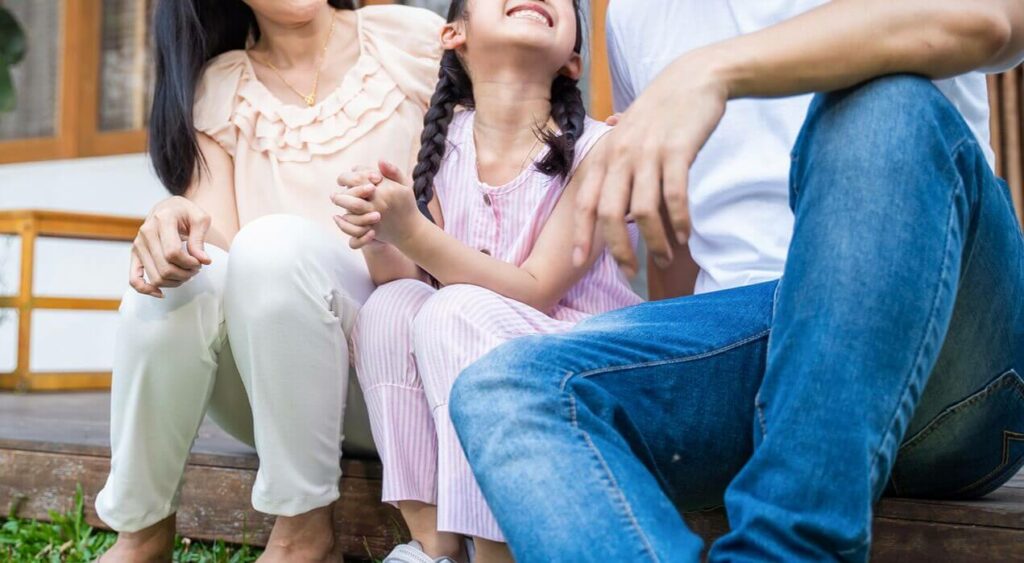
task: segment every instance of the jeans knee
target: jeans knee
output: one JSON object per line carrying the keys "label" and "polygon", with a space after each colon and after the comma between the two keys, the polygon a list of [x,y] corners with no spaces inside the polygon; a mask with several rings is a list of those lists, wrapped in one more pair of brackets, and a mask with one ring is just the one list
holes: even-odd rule
{"label": "jeans knee", "polygon": [[[792,153],[791,181],[792,204],[809,186],[847,188],[854,184],[870,188],[901,184],[901,179],[919,176],[929,167],[936,170],[946,168],[957,146],[966,139],[973,139],[973,135],[958,111],[929,79],[913,75],[892,75],[874,79],[848,89],[816,95]],[[874,199],[878,194],[858,189],[845,197]]]}

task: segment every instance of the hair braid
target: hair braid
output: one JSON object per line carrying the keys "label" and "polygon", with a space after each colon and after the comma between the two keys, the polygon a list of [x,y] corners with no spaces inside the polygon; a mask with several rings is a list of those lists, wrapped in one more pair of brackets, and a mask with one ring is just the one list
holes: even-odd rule
{"label": "hair braid", "polygon": [[547,144],[550,150],[547,154],[536,166],[539,171],[550,176],[567,177],[571,171],[576,156],[576,143],[582,135],[585,127],[586,112],[581,91],[577,81],[565,76],[560,76],[552,83],[551,98],[551,116],[561,131],[544,130],[540,135],[541,140]]}
{"label": "hair braid", "polygon": [[425,116],[418,161],[413,171],[413,187],[419,209],[425,216],[433,221],[433,218],[427,206],[434,194],[433,182],[445,155],[448,130],[457,105],[472,106],[472,87],[469,77],[454,51],[446,51],[442,57],[438,83]]}

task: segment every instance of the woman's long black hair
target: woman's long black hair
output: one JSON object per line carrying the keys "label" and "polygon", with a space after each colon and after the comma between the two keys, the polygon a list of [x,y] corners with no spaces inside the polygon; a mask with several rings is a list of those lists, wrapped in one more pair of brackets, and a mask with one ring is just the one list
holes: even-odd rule
{"label": "woman's long black hair", "polygon": [[[212,58],[229,50],[245,48],[248,38],[258,39],[259,31],[253,11],[241,0],[158,0],[153,21],[155,41],[155,88],[149,127],[149,151],[157,176],[171,194],[180,195],[186,191],[194,176],[205,164],[200,153],[193,124],[193,106],[196,87],[205,64]],[[353,0],[327,0],[334,9],[354,9]]]}
{"label": "woman's long black hair", "polygon": [[[427,205],[434,195],[433,182],[446,152],[447,133],[457,106],[473,109],[474,103],[471,78],[454,50],[446,50],[442,56],[438,82],[425,118],[417,164],[413,172],[413,186],[419,208],[423,214],[433,219]],[[576,144],[584,129],[586,113],[582,95],[576,80],[560,75],[553,82],[551,90],[551,116],[561,132],[546,130],[539,132],[540,139],[551,149],[536,167],[540,172],[553,177],[565,177],[570,171],[575,156]],[[464,17],[468,0],[452,0],[446,20],[451,23]],[[574,0],[576,15],[576,41],[574,50],[578,55],[583,50],[583,23],[578,0]]]}

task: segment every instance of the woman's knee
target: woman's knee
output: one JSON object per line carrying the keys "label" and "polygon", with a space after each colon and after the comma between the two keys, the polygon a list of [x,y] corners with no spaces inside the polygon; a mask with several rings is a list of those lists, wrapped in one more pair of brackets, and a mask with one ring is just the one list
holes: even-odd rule
{"label": "woman's knee", "polygon": [[208,252],[215,262],[203,267],[199,273],[179,287],[162,289],[164,297],[159,299],[129,290],[123,296],[119,310],[119,325],[118,338],[120,345],[143,349],[172,345],[183,339],[208,340],[214,338],[222,322],[222,307],[226,273],[226,252],[208,248]]}
{"label": "woman's knee", "polygon": [[231,280],[244,279],[253,284],[263,284],[280,280],[288,280],[294,278],[303,262],[313,257],[317,238],[317,225],[306,219],[291,215],[277,214],[262,217],[247,224],[237,233],[232,242],[230,251],[231,261],[231,271],[230,276]]}

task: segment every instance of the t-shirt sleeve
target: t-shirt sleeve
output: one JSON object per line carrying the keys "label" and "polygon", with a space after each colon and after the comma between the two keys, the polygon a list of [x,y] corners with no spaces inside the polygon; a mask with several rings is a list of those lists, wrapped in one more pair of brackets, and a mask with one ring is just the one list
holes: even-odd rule
{"label": "t-shirt sleeve", "polygon": [[618,26],[618,21],[615,10],[610,10],[606,24],[606,38],[609,61],[611,70],[613,93],[613,105],[615,112],[623,112],[630,106],[636,97],[632,78],[629,71],[629,63],[627,55],[624,51]]}

